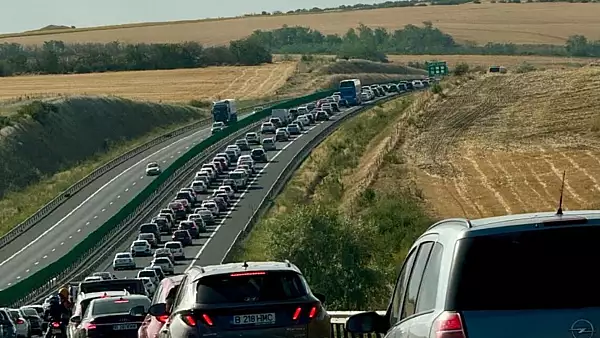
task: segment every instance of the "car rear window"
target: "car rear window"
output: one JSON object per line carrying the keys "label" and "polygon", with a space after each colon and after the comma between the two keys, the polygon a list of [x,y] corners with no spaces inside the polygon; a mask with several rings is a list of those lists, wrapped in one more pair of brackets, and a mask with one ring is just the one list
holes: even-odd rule
{"label": "car rear window", "polygon": [[28,316],[38,316],[38,314],[36,310],[32,308],[22,308],[23,313]]}
{"label": "car rear window", "polygon": [[133,307],[143,305],[146,311],[149,307],[150,303],[149,299],[141,298],[137,298],[133,299],[118,299],[102,300],[94,302],[92,306],[92,315],[114,314],[123,313],[128,313]]}
{"label": "car rear window", "polygon": [[458,311],[478,310],[568,309],[600,306],[600,294],[597,290],[597,281],[587,273],[600,261],[600,251],[596,249],[597,239],[600,234],[600,226],[577,226],[537,230],[463,239],[459,243],[459,261],[463,262],[458,267],[450,290],[455,289],[453,300]]}
{"label": "car rear window", "polygon": [[166,248],[172,249],[176,249],[181,248],[181,245],[178,243],[167,243],[166,246]]}
{"label": "car rear window", "polygon": [[11,316],[13,320],[15,320],[19,319],[20,315],[18,311],[14,310],[9,310]]}
{"label": "car rear window", "polygon": [[156,277],[156,272],[153,270],[143,270],[139,272],[138,276],[141,277],[152,277],[150,278]]}
{"label": "car rear window", "polygon": [[122,259],[126,258],[130,258],[130,255],[126,253],[121,253],[123,254],[118,254],[117,253],[116,258]]}
{"label": "car rear window", "polygon": [[254,272],[247,275],[242,273],[238,274],[223,274],[201,278],[198,282],[197,287],[197,302],[201,304],[233,303],[289,300],[305,296],[307,292],[301,277],[296,273],[284,271],[268,271],[263,274],[257,274]]}
{"label": "car rear window", "polygon": [[140,231],[155,231],[156,229],[156,225],[154,224],[145,224],[140,227]]}

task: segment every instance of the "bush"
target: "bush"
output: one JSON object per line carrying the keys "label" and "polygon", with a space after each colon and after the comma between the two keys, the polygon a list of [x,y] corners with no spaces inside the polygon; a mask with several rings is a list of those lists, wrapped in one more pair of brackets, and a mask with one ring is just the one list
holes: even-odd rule
{"label": "bush", "polygon": [[464,75],[469,72],[469,65],[466,63],[459,63],[455,66],[454,73],[455,75],[460,76]]}
{"label": "bush", "polygon": [[441,85],[438,83],[434,83],[431,87],[431,89],[432,93],[437,94],[441,94],[443,93],[443,89]]}
{"label": "bush", "polygon": [[524,62],[520,64],[515,71],[517,73],[525,73],[529,72],[534,71],[536,70],[535,66],[532,65],[526,62]]}

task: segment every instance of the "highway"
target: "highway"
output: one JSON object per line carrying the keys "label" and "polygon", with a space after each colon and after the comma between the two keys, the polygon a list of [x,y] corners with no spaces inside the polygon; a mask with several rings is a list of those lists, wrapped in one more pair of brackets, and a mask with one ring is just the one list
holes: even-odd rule
{"label": "highway", "polygon": [[105,222],[157,177],[145,176],[145,167],[148,162],[156,160],[164,169],[194,145],[210,136],[210,127],[201,130],[188,132],[158,145],[127,161],[102,176],[80,191],[35,226],[0,250],[0,290],[13,285],[40,269],[57,260]]}
{"label": "highway", "polygon": [[[217,219],[216,225],[207,227],[209,231],[201,234],[201,238],[193,240],[193,245],[184,248],[186,259],[177,261],[175,267],[175,273],[182,273],[189,267],[193,265],[199,265],[220,264],[232,245],[239,232],[243,229],[249,219],[285,167],[305,146],[308,142],[329,125],[333,123],[344,115],[360,108],[354,107],[335,114],[330,121],[317,122],[306,127],[302,134],[292,138],[287,142],[277,142],[277,150],[268,151],[269,162],[265,164],[257,164],[257,173],[250,178],[250,183],[246,189],[237,193],[232,206]],[[150,265],[152,257],[135,257],[137,270],[121,271],[113,271],[112,264],[114,253],[100,267],[99,271],[110,271],[119,278],[135,278],[139,270]],[[117,252],[128,252],[131,244],[138,236],[137,232],[119,248]],[[220,179],[211,185],[211,191],[220,184],[225,175],[221,175]],[[161,240],[166,241],[170,240],[170,236],[163,235]],[[250,152],[245,150],[244,155]]]}

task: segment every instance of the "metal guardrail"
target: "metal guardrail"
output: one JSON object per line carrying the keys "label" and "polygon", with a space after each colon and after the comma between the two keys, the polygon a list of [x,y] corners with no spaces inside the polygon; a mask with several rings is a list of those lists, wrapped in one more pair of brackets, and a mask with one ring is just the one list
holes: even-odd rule
{"label": "metal guardrail", "polygon": [[191,177],[190,169],[197,167],[207,158],[219,152],[222,148],[248,131],[259,126],[263,121],[259,121],[229,135],[197,155],[177,170],[162,184],[132,213],[105,236],[99,240],[95,246],[83,254],[79,260],[61,274],[49,281],[42,287],[34,291],[24,298],[11,305],[16,307],[26,305],[36,301],[40,301],[53,290],[73,280],[82,280],[90,274],[106,260],[109,255],[114,254],[114,249],[118,248],[133,232],[137,231],[138,221],[147,217],[153,212],[162,207],[165,200],[171,197],[169,193],[180,188],[180,184],[185,180]]}
{"label": "metal guardrail", "polygon": [[[385,335],[379,333],[359,334],[354,334],[346,331],[345,326],[346,320],[351,316],[355,314],[361,313],[363,311],[327,311],[331,317],[331,328],[332,338],[381,338]],[[386,311],[375,311],[381,315],[385,315]]]}
{"label": "metal guardrail", "polygon": [[[157,145],[190,131],[211,124],[212,118],[207,118],[189,124],[159,136],[107,162],[65,190],[38,210],[32,215],[16,226],[10,231],[0,238],[0,248],[2,248],[27,231],[55,210],[72,196],[101,176],[130,159]],[[251,110],[257,107],[273,105],[289,99],[283,99],[243,108]]]}

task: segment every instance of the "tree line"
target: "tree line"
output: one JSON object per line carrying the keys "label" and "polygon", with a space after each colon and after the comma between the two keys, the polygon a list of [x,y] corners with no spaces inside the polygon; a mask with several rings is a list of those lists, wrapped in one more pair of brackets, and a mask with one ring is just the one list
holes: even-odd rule
{"label": "tree line", "polygon": [[226,46],[205,47],[198,43],[193,42],[162,44],[126,44],[118,42],[103,43],[66,44],[61,41],[48,41],[40,46],[26,46],[15,43],[8,43],[0,44],[0,76],[7,76],[30,73],[44,74],[92,73],[99,72],[194,68],[223,65],[255,65],[272,62],[272,54],[253,37],[232,41]]}
{"label": "tree line", "polygon": [[325,34],[307,27],[284,27],[270,31],[255,30],[249,37],[231,42],[228,46],[207,47],[195,42],[152,44],[126,44],[118,42],[105,43],[66,44],[61,41],[48,41],[40,46],[26,46],[14,43],[0,44],[0,76],[7,76],[32,73],[37,74],[58,74],[190,68],[224,65],[255,65],[272,62],[272,54],[332,54],[345,59],[363,59],[386,62],[386,54],[424,54],[437,55],[452,54],[509,55],[576,56],[600,57],[600,41],[591,41],[580,35],[571,36],[564,45],[520,45],[509,43],[488,43],[484,45],[473,43],[459,43],[450,35],[433,26],[431,22],[424,22],[423,26],[409,25],[394,31],[362,25],[350,29],[343,35]]}
{"label": "tree line", "polygon": [[407,25],[401,29],[390,31],[383,28],[372,28],[361,24],[356,28],[351,28],[344,35],[325,34],[313,29],[298,26],[292,27],[286,26],[270,31],[257,30],[252,33],[251,37],[256,39],[274,53],[285,54],[334,54],[343,58],[361,58],[379,61],[385,61],[385,54],[424,54],[439,55],[450,54],[509,55],[576,56],[572,47],[575,40],[577,45],[587,44],[587,56],[600,56],[600,50],[592,46],[600,46],[600,41],[592,42],[588,41],[582,42],[580,36],[572,36],[563,46],[557,45],[538,44],[522,45],[510,43],[498,43],[490,42],[484,45],[479,45],[473,42],[459,43],[450,35],[433,26],[432,22],[424,22],[423,26]]}

